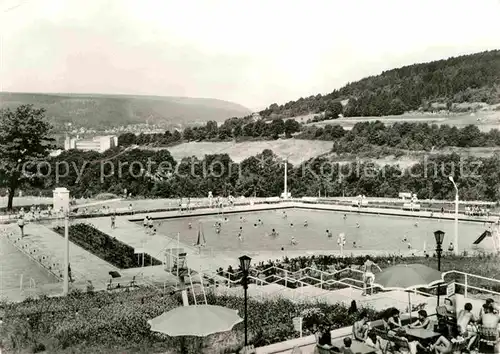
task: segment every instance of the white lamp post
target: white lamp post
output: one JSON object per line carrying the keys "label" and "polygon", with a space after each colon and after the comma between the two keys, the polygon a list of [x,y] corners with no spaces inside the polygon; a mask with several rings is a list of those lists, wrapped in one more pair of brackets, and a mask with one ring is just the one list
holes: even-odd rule
{"label": "white lamp post", "polygon": [[287,200],[288,198],[288,194],[287,177],[287,169],[288,159],[285,160],[284,173],[284,199]]}
{"label": "white lamp post", "polygon": [[69,220],[70,206],[69,191],[65,188],[56,188],[54,191],[54,210],[62,210],[64,214],[65,240],[64,271],[63,284],[63,295],[67,295],[69,291]]}
{"label": "white lamp post", "polygon": [[458,241],[458,219],[459,199],[458,188],[454,180],[453,176],[449,175],[449,179],[452,183],[455,189],[455,219],[454,226],[455,246],[454,244],[455,255],[459,256]]}

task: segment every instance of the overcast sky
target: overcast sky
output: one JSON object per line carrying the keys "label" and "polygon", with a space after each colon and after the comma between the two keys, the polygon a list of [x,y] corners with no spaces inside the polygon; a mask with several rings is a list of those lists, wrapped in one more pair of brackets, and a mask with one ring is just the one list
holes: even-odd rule
{"label": "overcast sky", "polygon": [[0,90],[5,91],[32,92],[66,92],[144,94],[174,96],[209,97],[233,101],[254,109],[260,109],[274,102],[283,103],[313,94],[330,92],[348,82],[398,66],[490,49],[500,49],[500,0],[205,0],[0,0],[1,17],[0,24],[1,35]]}

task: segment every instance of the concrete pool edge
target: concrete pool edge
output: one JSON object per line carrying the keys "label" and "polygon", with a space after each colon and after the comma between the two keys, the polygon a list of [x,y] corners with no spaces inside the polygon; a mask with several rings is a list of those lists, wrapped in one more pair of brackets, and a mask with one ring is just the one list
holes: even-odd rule
{"label": "concrete pool edge", "polygon": [[[449,220],[453,221],[455,219],[454,214],[439,214],[423,211],[410,211],[394,209],[387,209],[372,207],[365,207],[359,208],[335,204],[319,204],[303,202],[282,202],[273,203],[266,203],[251,205],[242,205],[236,206],[231,209],[225,209],[223,214],[234,214],[248,212],[289,209],[317,210],[326,211],[355,213],[371,215],[422,218],[426,219]],[[192,212],[179,214],[178,210],[144,213],[139,213],[126,216],[129,222],[141,222],[146,216],[150,216],[153,220],[176,219],[194,217],[219,215],[220,213],[217,209],[211,208],[205,208],[201,209],[193,209]],[[491,216],[480,219],[468,217],[463,214],[459,214],[458,221],[463,222],[485,223],[494,221],[494,217]]]}

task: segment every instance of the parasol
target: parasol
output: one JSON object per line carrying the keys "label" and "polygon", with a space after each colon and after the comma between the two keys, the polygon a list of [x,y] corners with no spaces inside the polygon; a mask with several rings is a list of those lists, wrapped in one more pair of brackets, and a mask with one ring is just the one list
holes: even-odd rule
{"label": "parasol", "polygon": [[193,305],[189,306],[182,306],[174,309],[148,321],[152,331],[164,333],[169,336],[193,336],[204,337],[215,333],[229,331],[237,324],[241,322],[242,318],[238,315],[238,311],[219,306],[211,305]]}

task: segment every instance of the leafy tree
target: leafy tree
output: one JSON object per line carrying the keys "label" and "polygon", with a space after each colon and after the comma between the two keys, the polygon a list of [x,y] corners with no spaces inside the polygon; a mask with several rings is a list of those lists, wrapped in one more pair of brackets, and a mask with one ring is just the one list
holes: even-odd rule
{"label": "leafy tree", "polygon": [[178,130],[174,130],[173,134],[172,135],[172,140],[173,142],[177,142],[181,140],[182,137],[180,132]]}
{"label": "leafy tree", "polygon": [[289,138],[291,137],[293,133],[300,131],[301,125],[300,127],[300,123],[293,119],[289,119],[285,121],[284,129],[286,137]]}
{"label": "leafy tree", "polygon": [[53,143],[54,139],[50,137],[51,126],[46,118],[44,109],[36,109],[31,105],[21,105],[13,111],[9,109],[1,110],[0,115],[0,184],[4,185],[8,191],[8,201],[7,208],[11,211],[13,204],[13,200],[16,190],[25,183],[33,183],[37,177],[36,172],[39,165],[48,155]]}
{"label": "leafy tree", "polygon": [[118,138],[118,145],[121,146],[128,146],[136,144],[136,135],[133,133],[123,133],[125,134],[121,134]]}

